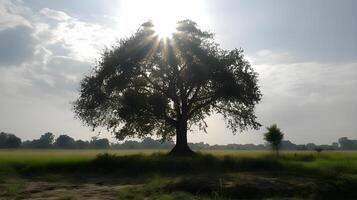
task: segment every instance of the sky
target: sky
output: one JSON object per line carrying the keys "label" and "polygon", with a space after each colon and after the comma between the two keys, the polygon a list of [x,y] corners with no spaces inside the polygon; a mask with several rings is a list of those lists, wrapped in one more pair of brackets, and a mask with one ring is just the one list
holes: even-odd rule
{"label": "sky", "polygon": [[37,138],[42,134],[49,131],[56,135],[67,134],[77,139],[89,139],[93,136],[108,137],[115,141],[110,133],[98,130],[93,132],[74,117],[71,105],[78,95],[79,82],[95,65],[104,49],[114,44],[118,39],[128,36],[136,31],[140,24],[150,19],[159,23],[166,23],[186,19],[193,19],[203,29],[215,33],[215,39],[223,49],[243,48],[247,59],[259,74],[259,84],[264,97],[256,109],[259,122],[263,125],[260,130],[250,130],[234,135],[226,126],[222,117],[215,115],[207,119],[208,125],[207,134],[194,129],[189,135],[189,142],[203,142],[211,144],[248,143],[263,143],[263,135],[266,126],[276,123],[283,131],[286,139],[296,143],[304,143],[329,144],[344,136],[357,140],[357,1],[351,0],[334,1],[326,0],[275,0],[269,1],[247,0],[149,0],[129,0],[118,1],[72,0],[50,1],[36,0],[0,0],[0,131],[14,133],[24,140]]}

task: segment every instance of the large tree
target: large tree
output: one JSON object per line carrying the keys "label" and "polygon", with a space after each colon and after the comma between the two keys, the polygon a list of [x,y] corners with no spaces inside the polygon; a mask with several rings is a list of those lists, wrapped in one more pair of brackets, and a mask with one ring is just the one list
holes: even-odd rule
{"label": "large tree", "polygon": [[161,37],[155,31],[155,25],[151,22],[144,23],[131,37],[123,39],[111,48],[104,51],[101,59],[93,69],[91,73],[84,78],[81,83],[79,98],[74,103],[75,114],[86,124],[94,128],[99,127],[106,127],[115,134],[117,138],[121,140],[127,137],[144,137],[148,135],[156,134],[164,140],[168,140],[176,135],[176,144],[170,153],[176,155],[189,155],[193,153],[187,145],[187,130],[194,125],[205,131],[207,125],[204,119],[214,113],[222,114],[227,123],[234,133],[251,127],[257,129],[260,125],[256,120],[254,111],[255,105],[261,100],[261,94],[257,82],[257,74],[252,68],[248,61],[244,59],[243,52],[240,48],[229,51],[221,49],[214,39],[213,34],[199,29],[195,22],[188,20],[177,22],[176,32],[170,38]]}

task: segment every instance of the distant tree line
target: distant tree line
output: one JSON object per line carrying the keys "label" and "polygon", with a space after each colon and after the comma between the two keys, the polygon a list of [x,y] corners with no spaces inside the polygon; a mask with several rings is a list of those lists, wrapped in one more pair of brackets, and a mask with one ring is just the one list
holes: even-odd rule
{"label": "distant tree line", "polygon": [[174,145],[175,145],[173,141],[166,141],[162,142],[159,140],[155,140],[151,138],[147,137],[142,140],[143,141],[128,140],[122,143],[116,143],[111,145],[112,148],[121,149],[150,149],[148,148],[157,149],[170,149],[174,147]]}
{"label": "distant tree line", "polygon": [[[77,140],[65,134],[60,135],[56,138],[54,134],[49,132],[42,134],[39,139],[27,140],[22,142],[20,138],[15,135],[10,133],[0,132],[0,148],[30,148],[47,149],[51,148],[64,149],[106,149],[110,148],[119,149],[171,149],[174,145],[174,141],[166,141],[164,142],[147,137],[140,141],[132,140],[127,140],[122,143],[110,143],[108,139],[104,138],[92,137],[90,141],[81,140]],[[330,145],[318,145],[313,143],[303,144],[295,144],[288,140],[283,140],[281,143],[281,149],[288,150],[314,150],[318,149],[329,150],[357,150],[357,140],[353,140],[346,137],[342,137],[336,142],[335,142]],[[190,148],[195,149],[214,149],[261,150],[271,149],[269,144],[242,144],[212,145],[206,143],[200,142],[198,143],[189,143]]]}
{"label": "distant tree line", "polygon": [[91,141],[76,140],[69,136],[64,134],[59,136],[56,139],[54,134],[50,132],[45,133],[38,139],[31,140],[27,140],[22,142],[21,139],[13,134],[2,132],[0,134],[0,148],[28,148],[47,149],[51,148],[68,149],[103,149],[110,148],[110,144],[108,139],[104,138],[100,139],[96,137],[92,137]]}

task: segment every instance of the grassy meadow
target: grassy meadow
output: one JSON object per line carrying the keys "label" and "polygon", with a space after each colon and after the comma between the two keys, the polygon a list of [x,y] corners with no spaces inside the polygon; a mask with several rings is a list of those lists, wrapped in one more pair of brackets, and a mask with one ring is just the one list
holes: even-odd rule
{"label": "grassy meadow", "polygon": [[192,158],[181,158],[171,157],[166,155],[167,150],[48,150],[39,150],[20,149],[16,150],[0,150],[0,199],[40,199],[45,196],[53,196],[48,199],[83,199],[88,197],[82,196],[89,190],[94,191],[89,198],[96,199],[206,199],[336,199],[342,198],[347,199],[356,199],[357,195],[357,151],[325,151],[318,153],[314,151],[282,151],[278,159],[269,151],[219,150],[202,150]]}

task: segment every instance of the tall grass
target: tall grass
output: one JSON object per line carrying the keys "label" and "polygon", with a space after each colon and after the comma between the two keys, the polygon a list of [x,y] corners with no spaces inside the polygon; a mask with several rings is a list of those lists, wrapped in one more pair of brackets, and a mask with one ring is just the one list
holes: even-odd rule
{"label": "tall grass", "polygon": [[167,152],[164,150],[149,149],[145,150],[104,150],[100,149],[96,150],[74,150],[52,149],[48,150],[46,149],[42,150],[38,149],[17,149],[13,150],[7,149],[9,150],[0,150],[0,164],[17,163],[37,163],[56,162],[79,161],[83,161],[94,160],[98,154],[107,153],[120,156],[121,155],[132,155],[139,154],[148,155],[159,152]]}
{"label": "tall grass", "polygon": [[277,161],[270,151],[251,151],[229,150],[201,150],[195,158],[178,158],[165,156],[166,150],[0,150],[0,177],[12,168],[22,171],[56,171],[77,170],[81,171],[92,170],[107,172],[118,171],[128,173],[193,173],[211,171],[242,171],[267,170],[304,171],[312,173],[334,174],[344,174],[357,175],[357,151],[326,151],[319,153],[308,151],[283,151]]}

